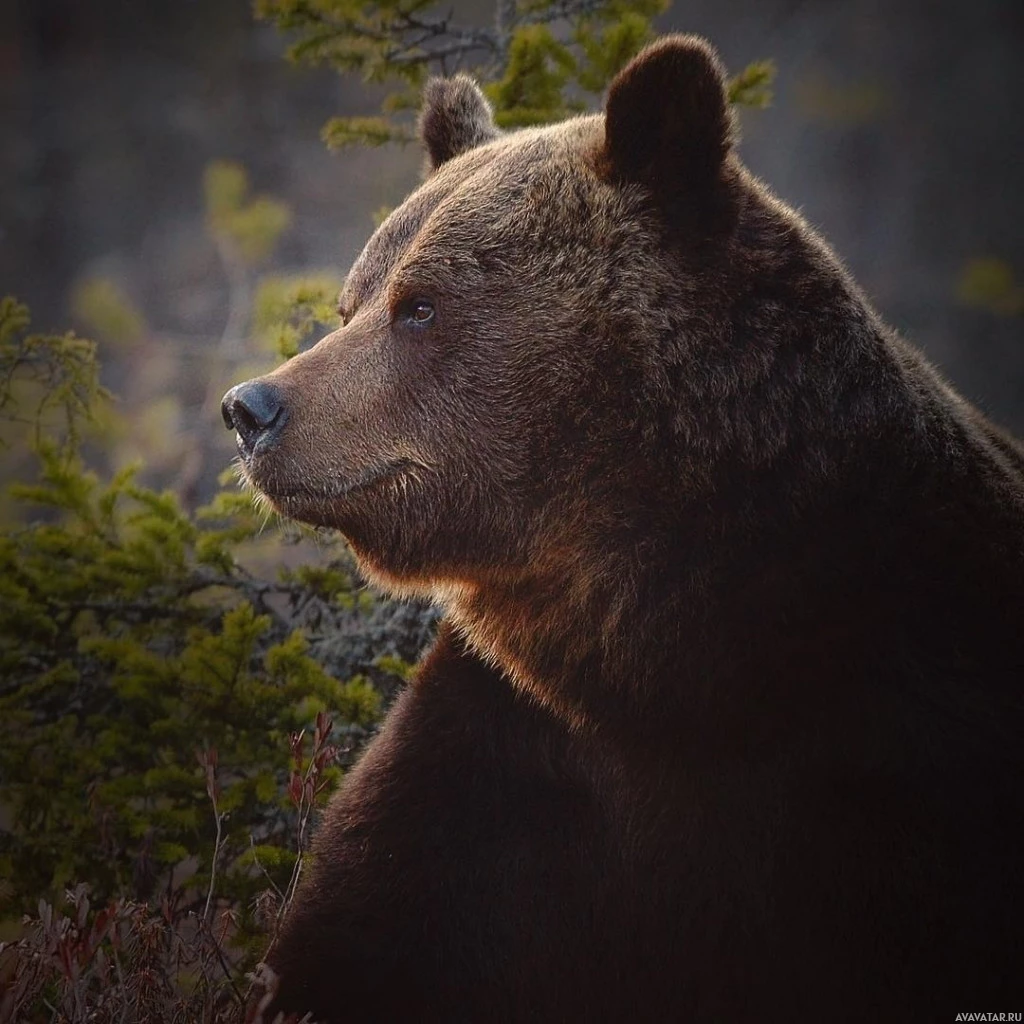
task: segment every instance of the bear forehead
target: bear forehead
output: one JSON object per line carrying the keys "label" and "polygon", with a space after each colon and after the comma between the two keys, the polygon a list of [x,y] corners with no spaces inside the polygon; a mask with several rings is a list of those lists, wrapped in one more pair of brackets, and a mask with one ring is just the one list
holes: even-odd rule
{"label": "bear forehead", "polygon": [[418,256],[425,262],[440,256],[450,262],[491,249],[501,251],[516,237],[543,241],[539,234],[553,229],[555,220],[571,225],[574,230],[586,230],[586,215],[603,190],[594,168],[594,156],[603,139],[603,118],[591,115],[548,127],[526,129],[508,134],[446,162],[382,222],[352,267],[342,290],[341,304],[352,309],[367,301],[401,265]]}

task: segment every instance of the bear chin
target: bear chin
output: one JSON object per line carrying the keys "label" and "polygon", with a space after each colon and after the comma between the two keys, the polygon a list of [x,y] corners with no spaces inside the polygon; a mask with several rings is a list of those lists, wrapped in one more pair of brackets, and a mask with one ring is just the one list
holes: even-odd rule
{"label": "bear chin", "polygon": [[243,484],[249,488],[257,503],[267,505],[282,516],[310,526],[335,529],[345,532],[364,517],[387,512],[390,496],[385,492],[400,493],[405,478],[423,468],[410,460],[398,459],[374,466],[341,479],[297,482],[277,477],[272,470],[262,466],[257,470],[243,461],[240,468]]}

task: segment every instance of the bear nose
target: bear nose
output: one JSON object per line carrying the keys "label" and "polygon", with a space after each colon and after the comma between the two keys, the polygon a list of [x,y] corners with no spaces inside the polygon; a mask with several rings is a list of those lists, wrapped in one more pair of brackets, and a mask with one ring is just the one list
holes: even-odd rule
{"label": "bear nose", "polygon": [[286,413],[279,390],[274,385],[258,380],[251,380],[238,385],[229,390],[222,401],[222,415],[227,428],[236,430],[245,454],[251,455],[258,446],[265,447],[277,438],[286,420]]}

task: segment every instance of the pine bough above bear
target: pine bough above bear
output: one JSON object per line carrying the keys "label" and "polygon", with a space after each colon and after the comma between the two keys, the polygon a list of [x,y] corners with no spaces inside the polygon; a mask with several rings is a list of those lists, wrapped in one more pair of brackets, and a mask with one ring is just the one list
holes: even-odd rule
{"label": "pine bough above bear", "polygon": [[1024,803],[1024,456],[880,320],[823,241],[738,162],[720,62],[703,40],[672,35],[643,51],[614,79],[603,114],[501,134],[479,89],[466,76],[429,82],[420,124],[430,168],[424,183],[378,228],[349,274],[340,302],[342,325],[309,351],[225,396],[247,481],[285,515],[343,532],[367,577],[391,595],[429,595],[446,613],[435,645],[325,814],[310,868],[268,961],[281,982],[274,1008],[330,1021],[706,1021],[942,1019],[971,1004],[1018,1008],[1024,995],[1024,885],[1018,840]]}

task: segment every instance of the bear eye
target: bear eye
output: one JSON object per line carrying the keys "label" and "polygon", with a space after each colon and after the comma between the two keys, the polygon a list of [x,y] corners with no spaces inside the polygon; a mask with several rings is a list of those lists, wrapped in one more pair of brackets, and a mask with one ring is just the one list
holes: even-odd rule
{"label": "bear eye", "polygon": [[412,324],[420,327],[429,325],[435,317],[435,310],[433,304],[425,299],[417,298],[409,301],[404,312],[407,320]]}

